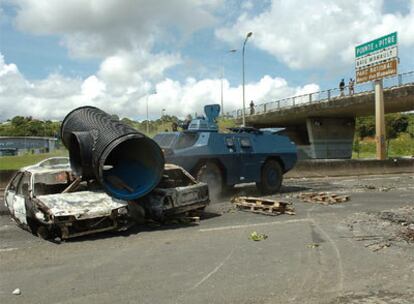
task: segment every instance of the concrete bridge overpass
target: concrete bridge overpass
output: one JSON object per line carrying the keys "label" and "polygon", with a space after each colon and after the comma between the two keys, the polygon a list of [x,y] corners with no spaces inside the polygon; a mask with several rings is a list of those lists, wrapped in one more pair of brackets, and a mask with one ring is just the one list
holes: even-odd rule
{"label": "concrete bridge overpass", "polygon": [[[250,108],[246,108],[246,125],[260,128],[267,127],[286,127],[286,133],[298,145],[301,158],[351,158],[355,126],[355,118],[359,116],[375,115],[375,100],[372,83],[368,83],[355,86],[355,93],[351,96],[346,87],[343,96],[338,88],[292,97],[261,104],[255,106],[254,114],[250,114]],[[403,112],[414,110],[414,71],[384,79],[384,93],[385,113]],[[240,109],[231,113],[238,123],[241,123],[242,110]]]}

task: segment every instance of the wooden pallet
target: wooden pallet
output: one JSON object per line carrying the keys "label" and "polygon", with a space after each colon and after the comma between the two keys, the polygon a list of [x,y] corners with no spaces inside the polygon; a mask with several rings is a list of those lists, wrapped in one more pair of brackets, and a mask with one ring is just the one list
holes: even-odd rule
{"label": "wooden pallet", "polygon": [[291,203],[272,200],[254,197],[248,197],[243,196],[239,197],[232,198],[232,202],[236,207],[236,208],[242,211],[246,211],[259,214],[270,215],[274,216],[284,214],[294,215],[295,211]]}
{"label": "wooden pallet", "polygon": [[333,193],[323,192],[308,192],[306,193],[302,193],[297,196],[300,199],[304,202],[310,203],[314,203],[326,205],[336,204],[348,201],[350,196],[346,195],[338,195]]}

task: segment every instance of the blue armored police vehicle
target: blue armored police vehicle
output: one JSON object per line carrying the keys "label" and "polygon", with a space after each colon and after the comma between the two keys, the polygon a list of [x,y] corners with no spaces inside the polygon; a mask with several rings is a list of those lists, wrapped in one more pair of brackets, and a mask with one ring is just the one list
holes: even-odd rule
{"label": "blue armored police vehicle", "polygon": [[219,193],[225,188],[241,183],[248,183],[255,182],[259,190],[264,194],[268,194],[278,192],[282,184],[283,174],[292,169],[297,160],[297,151],[295,146],[288,137],[277,134],[278,130],[274,129],[257,129],[250,127],[229,128],[230,133],[219,133],[216,120],[220,112],[220,105],[206,105],[204,109],[206,117],[199,117],[191,121],[187,129],[181,132],[165,132],[157,134],[154,139],[163,150],[166,161],[183,167],[199,180],[208,183],[211,195]]}

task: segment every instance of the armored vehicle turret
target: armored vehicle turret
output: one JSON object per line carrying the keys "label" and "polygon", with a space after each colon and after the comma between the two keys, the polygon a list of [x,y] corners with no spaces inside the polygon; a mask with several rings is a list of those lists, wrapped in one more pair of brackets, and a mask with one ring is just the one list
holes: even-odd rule
{"label": "armored vehicle turret", "polygon": [[189,124],[188,129],[181,132],[165,132],[157,134],[154,139],[163,149],[166,162],[181,166],[191,173],[197,179],[208,183],[210,193],[214,195],[222,191],[224,187],[230,187],[236,184],[255,182],[259,190],[264,194],[269,194],[278,192],[282,184],[283,174],[292,169],[297,161],[297,152],[296,147],[287,136],[278,134],[282,129],[257,129],[249,127],[230,128],[228,133],[219,133],[216,120],[220,112],[220,105],[206,105],[204,109],[206,117],[198,117]]}

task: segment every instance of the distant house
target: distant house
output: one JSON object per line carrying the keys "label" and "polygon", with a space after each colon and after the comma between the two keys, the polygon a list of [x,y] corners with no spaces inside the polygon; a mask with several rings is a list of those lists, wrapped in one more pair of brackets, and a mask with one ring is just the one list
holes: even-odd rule
{"label": "distant house", "polygon": [[19,136],[0,136],[0,156],[13,155],[18,155],[26,153],[34,153],[34,154],[50,152],[55,150],[56,144],[57,139],[50,137],[41,137]]}

